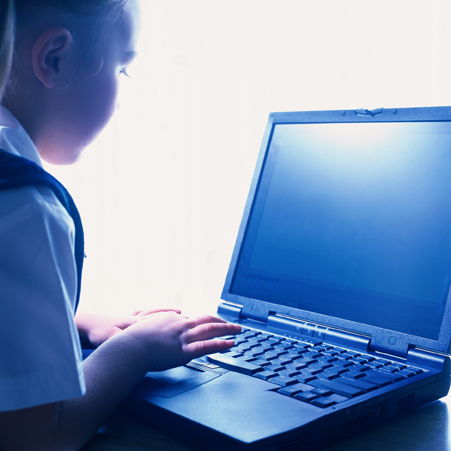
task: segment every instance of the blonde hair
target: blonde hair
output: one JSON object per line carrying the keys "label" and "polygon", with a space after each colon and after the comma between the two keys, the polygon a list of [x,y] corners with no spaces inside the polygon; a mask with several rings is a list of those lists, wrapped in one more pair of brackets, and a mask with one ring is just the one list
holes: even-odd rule
{"label": "blonde hair", "polygon": [[15,19],[14,8],[14,0],[0,0],[0,102],[9,80],[13,55],[14,43]]}

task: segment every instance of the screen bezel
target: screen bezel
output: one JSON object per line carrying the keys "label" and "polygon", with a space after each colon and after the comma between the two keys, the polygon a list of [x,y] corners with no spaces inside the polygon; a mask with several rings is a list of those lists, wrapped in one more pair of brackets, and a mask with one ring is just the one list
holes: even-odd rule
{"label": "screen bezel", "polygon": [[226,301],[242,306],[242,316],[265,322],[270,314],[282,314],[303,320],[363,334],[371,337],[371,346],[375,349],[380,349],[404,355],[411,346],[420,347],[444,353],[449,352],[449,345],[451,333],[451,311],[450,292],[448,295],[442,323],[437,340],[387,329],[367,324],[354,322],[337,317],[321,314],[237,295],[231,292],[232,282],[250,217],[255,197],[275,126],[281,124],[302,124],[353,123],[364,122],[368,123],[385,122],[430,122],[434,121],[451,122],[451,107],[428,107],[426,108],[382,109],[375,112],[364,110],[313,111],[303,112],[271,113],[268,120],[250,189],[221,298]]}

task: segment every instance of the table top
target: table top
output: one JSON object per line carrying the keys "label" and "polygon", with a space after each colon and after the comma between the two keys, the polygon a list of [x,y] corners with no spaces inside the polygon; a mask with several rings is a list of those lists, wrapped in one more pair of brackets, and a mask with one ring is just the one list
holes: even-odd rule
{"label": "table top", "polygon": [[[426,405],[403,416],[392,419],[386,423],[355,435],[331,446],[324,448],[324,451],[344,451],[364,449],[366,451],[417,451],[430,450],[451,451],[449,432],[450,426],[451,394],[440,400]],[[175,438],[141,423],[122,412],[118,410],[83,449],[83,451],[142,451],[151,449],[173,451],[198,451],[197,448],[184,443]]]}

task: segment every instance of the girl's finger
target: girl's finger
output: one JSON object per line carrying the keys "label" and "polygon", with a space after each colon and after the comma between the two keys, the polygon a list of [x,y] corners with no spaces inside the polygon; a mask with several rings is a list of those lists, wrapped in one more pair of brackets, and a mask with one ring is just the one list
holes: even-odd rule
{"label": "girl's finger", "polygon": [[229,335],[235,335],[241,332],[241,328],[239,325],[223,322],[225,323],[212,323],[202,324],[195,327],[187,331],[185,335],[185,339],[186,343],[191,343],[196,341],[200,341],[209,340],[213,338],[218,337]]}
{"label": "girl's finger", "polygon": [[177,309],[150,309],[146,310],[135,311],[132,316],[138,316],[143,317],[151,315],[156,313],[165,312],[172,312],[170,311],[180,314],[181,312],[181,310]]}
{"label": "girl's finger", "polygon": [[234,344],[233,340],[209,340],[205,341],[198,341],[185,345],[184,350],[186,355],[190,360],[196,358],[206,355],[224,351],[231,348]]}
{"label": "girl's finger", "polygon": [[190,328],[194,328],[201,325],[206,324],[213,323],[211,324],[220,323],[227,323],[226,321],[218,317],[214,316],[206,315],[207,316],[202,316],[189,319],[189,323],[188,324]]}

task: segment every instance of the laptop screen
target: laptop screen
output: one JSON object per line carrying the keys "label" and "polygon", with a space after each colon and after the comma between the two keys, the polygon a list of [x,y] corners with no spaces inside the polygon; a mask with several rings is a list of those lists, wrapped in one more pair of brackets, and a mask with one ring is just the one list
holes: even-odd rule
{"label": "laptop screen", "polygon": [[451,280],[451,124],[447,122],[360,122],[352,123],[275,124],[263,166],[230,289],[232,294],[283,305],[433,339],[438,337]]}

